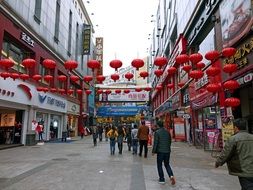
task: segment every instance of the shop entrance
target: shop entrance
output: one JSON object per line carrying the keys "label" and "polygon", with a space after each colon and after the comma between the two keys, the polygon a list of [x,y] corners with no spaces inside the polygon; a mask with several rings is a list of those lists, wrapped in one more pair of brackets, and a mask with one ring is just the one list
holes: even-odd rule
{"label": "shop entrance", "polygon": [[23,129],[23,115],[24,111],[22,110],[18,110],[6,108],[0,108],[0,144],[10,145],[13,144],[21,144],[21,140]]}

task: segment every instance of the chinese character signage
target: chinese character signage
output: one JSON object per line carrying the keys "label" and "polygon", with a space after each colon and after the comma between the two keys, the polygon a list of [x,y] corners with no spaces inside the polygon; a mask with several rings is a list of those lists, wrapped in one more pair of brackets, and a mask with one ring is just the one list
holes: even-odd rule
{"label": "chinese character signage", "polygon": [[99,101],[108,101],[115,102],[120,101],[120,102],[124,101],[133,102],[137,102],[141,101],[145,102],[149,100],[149,96],[148,92],[134,92],[134,91],[127,94],[120,94],[112,93],[107,95],[106,93],[103,93],[99,95]]}
{"label": "chinese character signage", "polygon": [[83,34],[84,35],[83,38],[83,54],[86,55],[90,54],[90,45],[91,31],[90,26],[85,25],[85,28]]}
{"label": "chinese character signage", "polygon": [[100,62],[101,68],[99,72],[99,74],[103,75],[101,74],[103,74],[102,70],[103,72],[103,39],[102,37],[98,37],[97,39],[96,37],[96,60]]}

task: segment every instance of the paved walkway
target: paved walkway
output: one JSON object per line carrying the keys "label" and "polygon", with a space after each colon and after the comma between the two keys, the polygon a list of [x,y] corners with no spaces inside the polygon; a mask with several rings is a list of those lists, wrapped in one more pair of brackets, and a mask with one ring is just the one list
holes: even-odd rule
{"label": "paved walkway", "polygon": [[93,146],[91,137],[85,137],[84,139],[70,142],[71,143],[47,143],[41,146],[19,147],[0,151],[0,189],[9,190],[100,190],[157,190],[161,189],[182,190],[236,190],[240,189],[237,178],[228,175],[225,167],[214,169],[213,164],[214,160],[209,153],[204,151],[180,142],[173,143],[171,163],[176,177],[177,185],[171,186],[168,180],[164,186],[157,183],[156,157],[152,157],[150,152],[147,158],[132,155],[128,150],[125,143],[122,156],[117,153],[113,156],[110,155],[108,142],[99,142],[97,147]]}

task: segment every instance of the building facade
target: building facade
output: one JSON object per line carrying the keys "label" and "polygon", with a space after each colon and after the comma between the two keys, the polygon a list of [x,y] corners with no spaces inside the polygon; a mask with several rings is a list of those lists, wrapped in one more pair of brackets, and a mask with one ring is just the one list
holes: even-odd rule
{"label": "building facade", "polygon": [[[1,83],[1,95],[0,99],[1,103],[1,117],[6,117],[13,121],[5,126],[1,125],[1,143],[17,143],[26,144],[27,135],[34,133],[34,127],[36,123],[41,122],[44,124],[44,140],[48,140],[61,138],[64,131],[70,130],[72,136],[78,135],[78,127],[82,127],[83,123],[83,118],[81,113],[86,112],[87,97],[84,93],[78,94],[76,90],[84,88],[90,88],[80,79],[89,72],[85,63],[94,55],[94,42],[90,39],[88,50],[83,44],[84,36],[84,31],[88,26],[90,29],[90,38],[94,32],[90,19],[82,1],[64,1],[58,0],[50,1],[33,0],[24,1],[26,0],[9,1],[7,0],[0,3],[0,16],[1,24],[0,35],[1,59],[10,59],[14,62],[14,66],[7,71],[8,73],[28,74],[29,78],[26,80],[17,79],[9,77],[0,79]],[[68,60],[77,60],[78,66],[75,70],[69,71],[64,67],[64,62]],[[22,65],[22,61],[28,58],[34,59],[36,63],[35,67],[31,69],[27,69]],[[44,59],[50,59],[56,62],[56,69],[47,69],[43,64]],[[37,82],[33,79],[33,75],[41,75],[42,79]],[[57,80],[60,75],[66,76],[66,81]],[[74,82],[70,76],[78,76],[78,81]],[[52,75],[52,80],[46,80],[45,75]],[[62,93],[55,92],[55,89],[63,89]],[[38,87],[43,87],[44,91],[40,91]],[[4,68],[1,68],[1,73],[5,72]],[[14,123],[20,123],[18,126]]]}

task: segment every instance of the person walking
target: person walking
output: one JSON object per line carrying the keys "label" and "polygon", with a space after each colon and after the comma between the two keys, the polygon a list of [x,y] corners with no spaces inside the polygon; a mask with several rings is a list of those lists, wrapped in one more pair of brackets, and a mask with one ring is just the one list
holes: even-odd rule
{"label": "person walking", "polygon": [[229,174],[232,175],[238,176],[239,180],[242,190],[253,190],[253,135],[248,133],[246,130],[246,120],[241,119],[237,119],[233,122],[234,126],[234,129],[235,133],[233,136],[229,137],[225,144],[224,148],[220,155],[218,157],[215,163],[215,168],[217,168],[225,163],[227,163]]}
{"label": "person walking", "polygon": [[123,140],[126,135],[125,131],[123,127],[124,126],[119,125],[121,126],[118,126],[117,132],[118,132],[117,140],[118,146],[119,154],[122,154],[123,148]]}
{"label": "person walking", "polygon": [[111,127],[108,125],[106,125],[105,128],[105,138],[107,142],[108,140],[108,138],[107,134],[109,131]]}
{"label": "person walking", "polygon": [[127,126],[129,127],[126,127],[126,137],[125,138],[127,142],[128,147],[128,151],[131,151],[132,143],[131,128],[131,126]]}
{"label": "person walking", "polygon": [[172,185],[176,184],[175,179],[171,166],[170,165],[171,141],[171,136],[169,132],[164,128],[163,123],[164,122],[160,121],[156,123],[159,128],[155,133],[154,136],[154,142],[152,151],[152,155],[157,154],[157,167],[159,178],[159,183],[164,185],[165,181],[163,169],[162,163],[163,165],[163,162],[167,172],[167,175],[168,173]]}
{"label": "person walking", "polygon": [[137,125],[135,123],[134,125],[134,130],[133,128],[131,132],[132,144],[133,150],[132,154],[135,155],[137,155],[138,141],[137,135],[138,133]]}
{"label": "person walking", "polygon": [[148,142],[149,128],[145,125],[145,121],[143,121],[145,120],[141,121],[141,125],[138,130],[137,138],[139,139],[139,146],[140,144],[139,153],[140,158],[142,156],[143,146],[144,148],[144,157],[147,158],[148,151],[148,147],[147,146]]}
{"label": "person walking", "polygon": [[103,126],[101,125],[98,126],[98,131],[99,141],[101,142],[103,138],[102,136],[103,134]]}
{"label": "person walking", "polygon": [[43,136],[44,131],[44,127],[42,122],[38,122],[38,124],[36,128],[36,130],[39,136],[39,141],[44,141]]}
{"label": "person walking", "polygon": [[116,126],[112,126],[108,133],[107,134],[108,138],[109,136],[110,142],[110,149],[111,155],[114,155],[115,153],[115,148],[116,138],[118,137],[118,133],[115,127]]}
{"label": "person walking", "polygon": [[93,126],[92,129],[93,140],[94,146],[98,146],[97,145],[98,131],[97,126]]}

